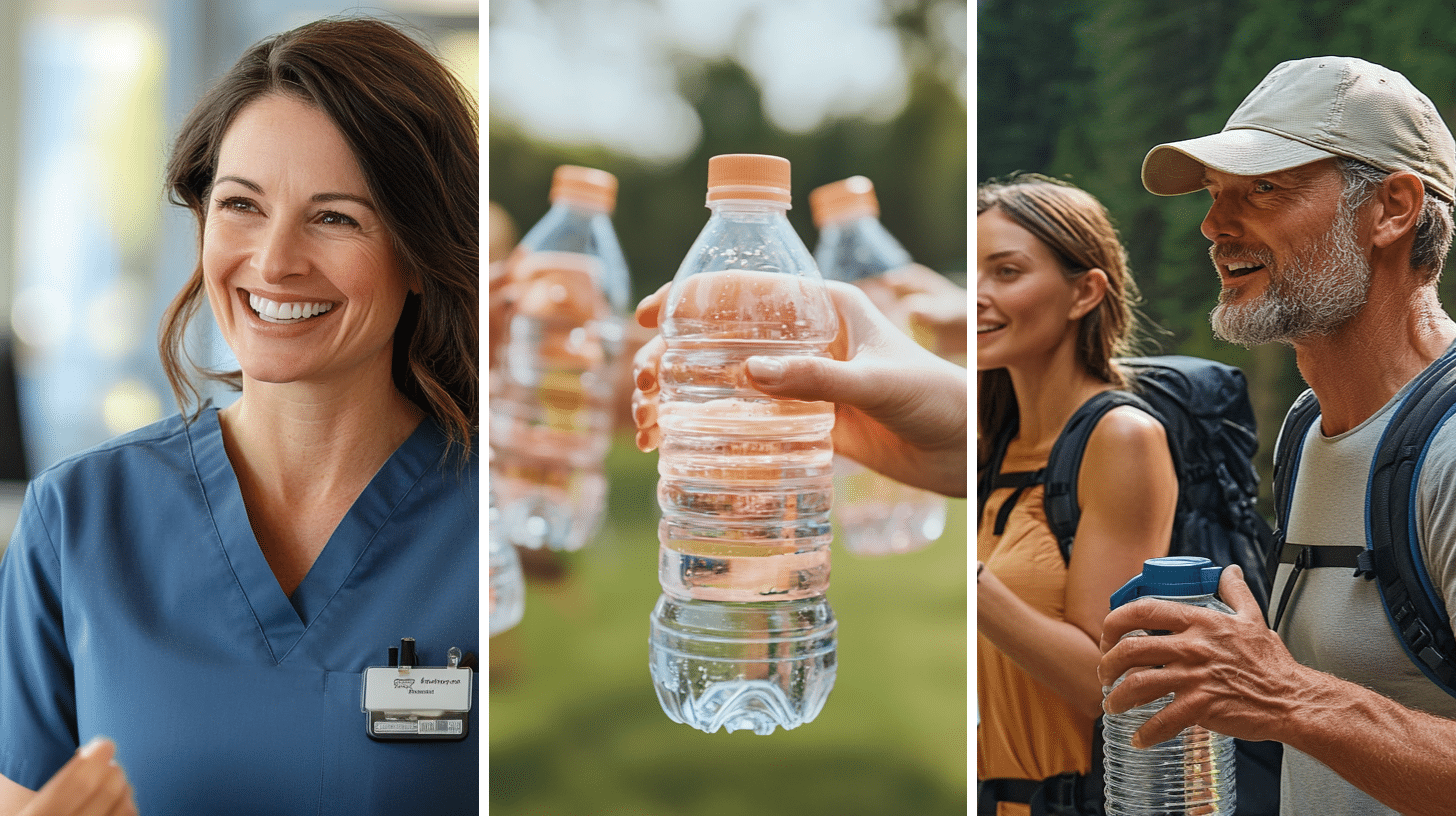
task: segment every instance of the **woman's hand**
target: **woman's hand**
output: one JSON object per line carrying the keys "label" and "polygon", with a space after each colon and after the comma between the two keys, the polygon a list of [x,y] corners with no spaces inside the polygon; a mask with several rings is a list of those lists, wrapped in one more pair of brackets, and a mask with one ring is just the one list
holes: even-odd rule
{"label": "woman's hand", "polygon": [[137,812],[130,786],[121,767],[113,762],[116,746],[109,740],[97,737],[78,751],[34,796],[19,812],[17,816],[136,816]]}
{"label": "woman's hand", "polygon": [[[966,496],[967,404],[967,370],[930,353],[893,325],[857,286],[826,280],[839,320],[839,331],[829,349],[832,359],[791,356],[754,356],[746,362],[750,384],[772,397],[836,402],[836,421],[833,436],[836,451],[903,483],[958,497]],[[635,386],[632,403],[638,447],[645,452],[656,448],[661,438],[657,424],[658,366],[666,346],[660,335],[642,347],[634,358]],[[666,285],[640,302],[635,315],[642,327],[657,328],[667,289]]]}

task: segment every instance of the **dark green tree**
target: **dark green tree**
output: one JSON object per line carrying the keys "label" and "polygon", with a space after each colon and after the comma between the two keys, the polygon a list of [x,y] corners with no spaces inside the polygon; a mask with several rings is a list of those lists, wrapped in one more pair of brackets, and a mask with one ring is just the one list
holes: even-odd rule
{"label": "dark green tree", "polygon": [[[1303,386],[1288,348],[1270,345],[1246,351],[1213,339],[1205,317],[1216,301],[1218,287],[1206,254],[1209,243],[1199,230],[1208,200],[1199,194],[1162,198],[1146,193],[1140,182],[1141,160],[1154,145],[1217,132],[1247,93],[1280,61],[1323,55],[1357,56],[1399,70],[1432,99],[1449,123],[1456,114],[1456,6],[1435,0],[1290,0],[1274,3],[1245,0],[1188,0],[1175,4],[1146,0],[1060,3],[989,0],[978,5],[978,173],[983,178],[1021,169],[1065,177],[1089,190],[1107,205],[1119,227],[1145,298],[1144,313],[1171,334],[1162,339],[1164,350],[1216,358],[1243,366],[1250,379],[1266,460],[1283,413]],[[1456,285],[1448,274],[1440,287],[1447,303]]]}

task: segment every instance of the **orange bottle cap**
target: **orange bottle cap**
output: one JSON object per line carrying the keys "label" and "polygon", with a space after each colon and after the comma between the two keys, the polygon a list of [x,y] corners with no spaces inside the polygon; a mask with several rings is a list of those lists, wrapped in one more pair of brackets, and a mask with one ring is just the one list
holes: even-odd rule
{"label": "orange bottle cap", "polygon": [[809,194],[811,211],[816,227],[821,228],[827,223],[848,218],[865,216],[878,217],[880,211],[872,182],[866,177],[858,175],[818,187]]}
{"label": "orange bottle cap", "polygon": [[727,154],[711,157],[708,164],[707,201],[731,199],[754,199],[778,202],[787,205],[791,204],[790,163],[787,159],[775,156],[756,154]]}
{"label": "orange bottle cap", "polygon": [[554,171],[549,197],[550,202],[565,201],[598,209],[609,214],[614,212],[618,182],[613,174],[599,169],[569,165],[561,165]]}

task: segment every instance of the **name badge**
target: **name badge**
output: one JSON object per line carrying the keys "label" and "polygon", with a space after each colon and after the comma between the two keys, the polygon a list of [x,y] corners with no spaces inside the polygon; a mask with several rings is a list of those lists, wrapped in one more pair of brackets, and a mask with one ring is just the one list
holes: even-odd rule
{"label": "name badge", "polygon": [[453,665],[459,661],[452,659],[452,665],[445,667],[424,667],[405,665],[369,668],[364,671],[362,709],[366,714],[367,735],[372,739],[428,741],[464,739],[468,735],[472,693],[473,670]]}

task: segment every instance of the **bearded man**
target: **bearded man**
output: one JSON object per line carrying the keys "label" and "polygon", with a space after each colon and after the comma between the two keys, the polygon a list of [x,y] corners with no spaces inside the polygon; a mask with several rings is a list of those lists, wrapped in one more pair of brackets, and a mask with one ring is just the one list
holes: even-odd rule
{"label": "bearded man", "polygon": [[[1282,63],[1246,98],[1219,134],[1154,147],[1143,162],[1143,183],[1154,194],[1175,195],[1205,189],[1212,199],[1202,227],[1223,286],[1212,320],[1216,336],[1239,344],[1290,343],[1321,412],[1305,436],[1280,443],[1295,454],[1276,466],[1296,469],[1283,537],[1297,550],[1358,552],[1366,546],[1366,493],[1372,461],[1384,430],[1415,377],[1453,347],[1456,325],[1437,301],[1436,283],[1451,242],[1456,143],[1430,100],[1398,73],[1355,58],[1321,57]],[[1313,569],[1280,566],[1272,597],[1289,596],[1271,631],[1236,567],[1225,569],[1219,593],[1238,613],[1232,616],[1149,598],[1123,606],[1105,619],[1100,677],[1106,685],[1133,668],[1157,667],[1131,674],[1105,701],[1106,710],[1118,713],[1173,691],[1177,698],[1137,732],[1135,745],[1155,745],[1194,723],[1237,738],[1285,743],[1280,812],[1290,814],[1456,813],[1456,700],[1416,666],[1387,621],[1376,584],[1324,563],[1341,559],[1312,557]],[[1418,548],[1433,587],[1450,610],[1456,596],[1456,422],[1438,428],[1416,487]],[[1135,629],[1168,630],[1171,636],[1118,639]]]}

